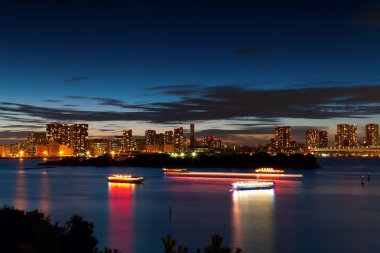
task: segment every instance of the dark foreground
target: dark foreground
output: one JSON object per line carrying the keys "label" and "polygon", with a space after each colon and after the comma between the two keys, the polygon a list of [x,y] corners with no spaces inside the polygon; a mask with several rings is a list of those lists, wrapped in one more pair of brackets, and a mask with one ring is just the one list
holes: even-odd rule
{"label": "dark foreground", "polygon": [[283,168],[306,169],[310,169],[319,168],[315,157],[311,155],[303,155],[297,154],[288,156],[283,154],[279,154],[272,156],[266,153],[259,153],[252,155],[215,155],[211,156],[203,155],[199,155],[195,157],[186,157],[174,158],[166,154],[141,154],[122,160],[115,160],[108,156],[101,156],[101,157],[85,159],[81,158],[64,158],[60,160],[48,161],[39,165],[48,166],[112,166],[135,167],[167,167],[171,168],[175,167],[198,168],[251,168],[266,167]]}

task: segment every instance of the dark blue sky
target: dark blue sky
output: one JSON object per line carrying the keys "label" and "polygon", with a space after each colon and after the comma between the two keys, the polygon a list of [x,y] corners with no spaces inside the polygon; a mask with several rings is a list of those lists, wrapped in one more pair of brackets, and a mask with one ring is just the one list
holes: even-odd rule
{"label": "dark blue sky", "polygon": [[84,121],[90,123],[90,134],[94,136],[110,136],[121,133],[123,129],[133,128],[135,135],[142,135],[144,129],[151,128],[162,130],[181,125],[187,128],[188,122],[195,122],[199,135],[214,133],[226,140],[248,143],[264,142],[273,136],[273,126],[286,124],[294,127],[294,137],[303,142],[305,128],[312,127],[329,130],[331,139],[337,123],[355,123],[362,127],[367,123],[379,123],[380,101],[376,95],[380,90],[380,5],[378,1],[285,1],[266,1],[260,4],[253,1],[154,1],[0,1],[0,142],[14,141],[24,136],[26,132],[43,130],[46,123],[51,121],[70,122]]}

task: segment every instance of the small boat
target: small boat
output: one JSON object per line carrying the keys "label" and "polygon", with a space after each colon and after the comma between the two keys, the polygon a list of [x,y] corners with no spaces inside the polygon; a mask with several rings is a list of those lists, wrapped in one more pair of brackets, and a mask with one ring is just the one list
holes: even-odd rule
{"label": "small boat", "polygon": [[188,172],[187,169],[182,169],[168,168],[164,168],[161,170],[165,173],[175,172],[178,173],[183,173]]}
{"label": "small boat", "polygon": [[231,184],[231,190],[253,190],[266,189],[270,189],[274,188],[275,184],[275,182],[271,181],[245,181],[243,182],[236,182]]}
{"label": "small boat", "polygon": [[258,169],[254,170],[255,173],[259,173],[274,174],[279,174],[284,173],[284,170],[269,168],[256,168]]}
{"label": "small boat", "polygon": [[110,176],[109,175],[108,180],[109,182],[122,183],[133,183],[137,184],[142,183],[144,179],[143,177],[139,177],[133,176],[129,174],[115,174]]}

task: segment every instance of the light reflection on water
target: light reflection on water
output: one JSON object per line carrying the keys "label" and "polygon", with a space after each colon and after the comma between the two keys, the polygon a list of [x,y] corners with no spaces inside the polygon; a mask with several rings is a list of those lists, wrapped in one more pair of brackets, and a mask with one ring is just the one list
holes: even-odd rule
{"label": "light reflection on water", "polygon": [[26,187],[24,171],[22,168],[19,168],[17,173],[16,184],[14,189],[15,191],[14,196],[14,200],[13,204],[15,208],[22,210],[26,210],[27,208],[26,191]]}
{"label": "light reflection on water", "polygon": [[109,201],[109,214],[108,237],[108,241],[107,245],[112,245],[113,248],[123,249],[127,249],[126,253],[127,252],[132,252],[134,239],[133,237],[134,227],[133,220],[134,222],[133,205],[132,206],[133,198],[133,193],[135,189],[136,185],[134,184],[112,183],[108,183]]}
{"label": "light reflection on water", "polygon": [[[77,214],[94,223],[96,236],[99,240],[99,247],[107,246],[120,249],[124,252],[149,253],[162,251],[161,238],[168,233],[172,234],[179,244],[189,247],[193,253],[195,248],[208,244],[211,233],[218,233],[225,238],[223,244],[234,248],[241,247],[244,252],[292,253],[347,252],[353,253],[370,252],[377,252],[380,247],[380,241],[375,239],[380,236],[378,211],[380,207],[380,160],[363,160],[351,159],[342,165],[338,165],[338,158],[334,167],[326,167],[316,170],[302,171],[304,175],[303,179],[287,180],[276,180],[276,189],[270,190],[229,192],[229,184],[236,179],[167,178],[163,176],[160,168],[133,168],[133,174],[144,176],[147,180],[145,185],[115,186],[109,185],[106,179],[107,174],[126,173],[127,168],[64,167],[45,169],[25,169],[36,167],[37,160],[0,160],[0,204],[13,206],[19,209],[30,210],[37,209],[52,216],[52,221],[66,222],[71,215]],[[371,180],[365,182],[364,187],[360,183],[360,176],[371,174]],[[173,211],[171,219],[167,216],[169,205]],[[349,166],[354,162],[361,166]],[[322,161],[327,163],[332,159]]]}
{"label": "light reflection on water", "polygon": [[241,245],[245,245],[244,251],[249,252],[253,249],[249,247],[254,247],[255,251],[260,250],[257,252],[273,252],[274,236],[274,211],[275,193],[274,189],[269,189],[265,190],[255,190],[233,191],[232,196],[232,238],[233,248],[241,247]]}
{"label": "light reflection on water", "polygon": [[40,188],[39,208],[39,210],[46,214],[50,214],[51,213],[51,209],[50,190],[49,176],[48,173],[46,171],[42,171],[41,175]]}

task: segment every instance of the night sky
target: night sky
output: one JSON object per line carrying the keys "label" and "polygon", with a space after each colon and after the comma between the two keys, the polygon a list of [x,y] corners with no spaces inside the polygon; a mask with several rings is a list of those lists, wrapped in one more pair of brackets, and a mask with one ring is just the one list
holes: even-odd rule
{"label": "night sky", "polygon": [[168,130],[181,125],[188,132],[190,122],[196,123],[196,135],[215,135],[226,141],[248,144],[267,143],[274,135],[274,126],[291,125],[296,141],[304,142],[306,128],[328,129],[331,142],[338,123],[358,124],[360,140],[364,138],[363,128],[366,123],[380,123],[380,1],[374,1],[246,1],[86,1],[0,1],[0,143],[12,143],[22,140],[30,131],[44,131],[46,123],[54,122],[69,123],[90,123],[90,137],[121,135],[123,129],[133,129],[133,135],[143,135],[145,129]]}

